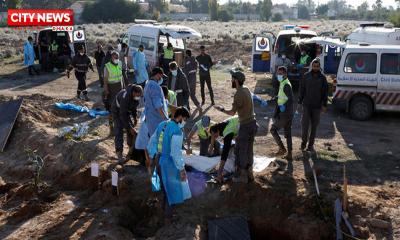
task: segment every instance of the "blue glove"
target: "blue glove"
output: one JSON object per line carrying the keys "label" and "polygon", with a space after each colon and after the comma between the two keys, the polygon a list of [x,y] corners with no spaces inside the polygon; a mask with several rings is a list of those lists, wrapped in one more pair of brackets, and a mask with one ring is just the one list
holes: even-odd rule
{"label": "blue glove", "polygon": [[261,105],[262,107],[266,108],[268,106],[268,102],[266,100],[262,100]]}
{"label": "blue glove", "polygon": [[280,112],[285,112],[286,108],[285,105],[279,105]]}

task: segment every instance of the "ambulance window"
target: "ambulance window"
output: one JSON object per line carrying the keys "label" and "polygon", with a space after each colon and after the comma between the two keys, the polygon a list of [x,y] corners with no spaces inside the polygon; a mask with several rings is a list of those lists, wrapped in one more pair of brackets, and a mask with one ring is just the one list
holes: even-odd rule
{"label": "ambulance window", "polygon": [[400,54],[392,53],[385,53],[381,55],[381,63],[380,70],[381,74],[400,75]]}
{"label": "ambulance window", "polygon": [[154,38],[146,37],[142,37],[141,42],[141,43],[144,47],[144,49],[150,51],[154,51],[155,47],[155,40]]}
{"label": "ambulance window", "polygon": [[138,48],[140,44],[140,41],[141,37],[136,35],[131,35],[129,41],[129,47]]}
{"label": "ambulance window", "polygon": [[344,67],[344,72],[349,73],[368,74],[372,74],[376,73],[376,69],[377,55],[374,53],[351,53],[347,55]]}

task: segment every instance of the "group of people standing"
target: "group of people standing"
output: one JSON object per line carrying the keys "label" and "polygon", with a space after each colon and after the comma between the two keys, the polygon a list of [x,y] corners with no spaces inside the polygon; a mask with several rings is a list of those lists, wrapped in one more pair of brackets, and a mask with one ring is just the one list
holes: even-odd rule
{"label": "group of people standing", "polygon": [[[142,44],[133,55],[134,80],[130,81],[127,74],[128,48],[124,44],[118,52],[110,46],[105,54],[99,43],[94,56],[101,86],[103,90],[103,98],[106,109],[110,111],[110,133],[114,135],[115,149],[118,160],[121,164],[132,157],[132,151],[142,151],[145,159],[146,166],[150,175],[157,174],[161,180],[161,188],[164,193],[164,203],[165,217],[170,220],[172,216],[172,206],[183,202],[191,196],[183,160],[182,151],[185,140],[189,147],[191,139],[196,132],[200,139],[200,154],[208,156],[219,155],[220,145],[216,138],[223,137],[224,143],[217,180],[222,182],[225,163],[234,140],[236,174],[233,178],[233,182],[248,183],[254,180],[253,171],[253,147],[258,128],[255,116],[252,92],[244,85],[246,78],[244,73],[239,70],[231,71],[231,86],[236,90],[230,110],[220,106],[214,106],[217,110],[229,116],[225,121],[214,123],[209,116],[203,116],[193,127],[187,138],[183,131],[186,121],[191,117],[189,97],[198,109],[205,104],[205,85],[209,88],[211,104],[215,104],[211,81],[210,70],[213,65],[212,58],[206,53],[204,45],[200,47],[200,54],[195,58],[190,50],[186,50],[182,68],[172,59],[168,63],[168,70],[164,62],[150,71]],[[300,83],[298,104],[303,106],[302,127],[302,141],[300,149],[314,151],[314,142],[321,111],[326,111],[328,96],[328,86],[325,76],[321,73],[319,59],[312,60],[310,72],[306,73]],[[277,156],[286,154],[286,160],[292,160],[292,139],[291,132],[295,103],[292,87],[287,75],[287,68],[282,65],[277,67],[276,76],[278,83],[276,90],[274,120],[270,131],[279,148]],[[75,75],[78,81],[77,97],[88,100],[86,86],[86,74],[89,69],[94,70],[83,46],[80,46],[72,61],[70,70],[75,69]],[[196,73],[199,72],[201,91],[201,104],[196,97]],[[129,151],[125,159],[123,156],[124,133],[126,133]],[[287,141],[286,149],[278,133],[283,127]],[[139,106],[144,106],[144,112],[139,117],[138,110]],[[140,130],[135,130],[140,121]]]}

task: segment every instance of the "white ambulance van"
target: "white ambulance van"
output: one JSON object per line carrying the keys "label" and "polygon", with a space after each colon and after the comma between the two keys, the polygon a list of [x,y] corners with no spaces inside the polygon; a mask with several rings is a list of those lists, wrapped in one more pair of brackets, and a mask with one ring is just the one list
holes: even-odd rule
{"label": "white ambulance van", "polygon": [[395,28],[387,26],[383,23],[362,23],[359,27],[353,30],[346,38],[346,43],[351,44],[367,43],[372,44],[385,45],[383,44],[392,45],[396,45],[400,44],[400,28]]}
{"label": "white ambulance van", "polygon": [[317,36],[316,32],[309,29],[309,26],[305,25],[296,26],[294,25],[284,25],[283,28],[276,37],[272,32],[265,31],[260,34],[254,36],[252,50],[252,58],[251,67],[253,72],[269,72],[274,73],[276,68],[276,63],[279,56],[284,55],[292,62],[288,68],[288,74],[291,81],[301,78],[301,70],[297,67],[301,54],[301,50],[305,50],[312,60],[316,57],[318,46],[314,43],[295,44],[301,39],[309,39]]}
{"label": "white ambulance van", "polygon": [[176,25],[168,25],[155,23],[143,23],[132,25],[122,37],[121,41],[127,43],[129,48],[128,61],[128,67],[131,68],[133,62],[132,57],[134,53],[140,45],[144,45],[144,53],[149,64],[151,68],[158,65],[160,56],[164,47],[166,47],[168,43],[171,43],[174,49],[175,55],[175,59],[181,59],[186,48],[186,39],[201,38],[201,34],[195,30],[186,26]]}
{"label": "white ambulance van", "polygon": [[400,111],[400,45],[379,45],[359,44],[357,45],[347,45],[344,49],[342,58],[338,69],[336,90],[334,91],[333,100],[334,105],[347,111],[353,119],[360,120],[366,120],[370,118],[375,111],[383,110],[386,111]]}

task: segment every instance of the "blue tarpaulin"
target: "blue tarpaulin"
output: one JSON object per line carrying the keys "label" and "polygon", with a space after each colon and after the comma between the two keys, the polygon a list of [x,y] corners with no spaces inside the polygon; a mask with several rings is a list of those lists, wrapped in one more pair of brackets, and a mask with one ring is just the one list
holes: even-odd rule
{"label": "blue tarpaulin", "polygon": [[107,111],[105,111],[97,109],[90,109],[84,106],[82,106],[70,103],[65,103],[57,102],[59,103],[55,103],[55,106],[60,109],[66,110],[70,110],[82,113],[88,113],[90,117],[96,118],[94,117],[98,116],[106,116],[110,113]]}

